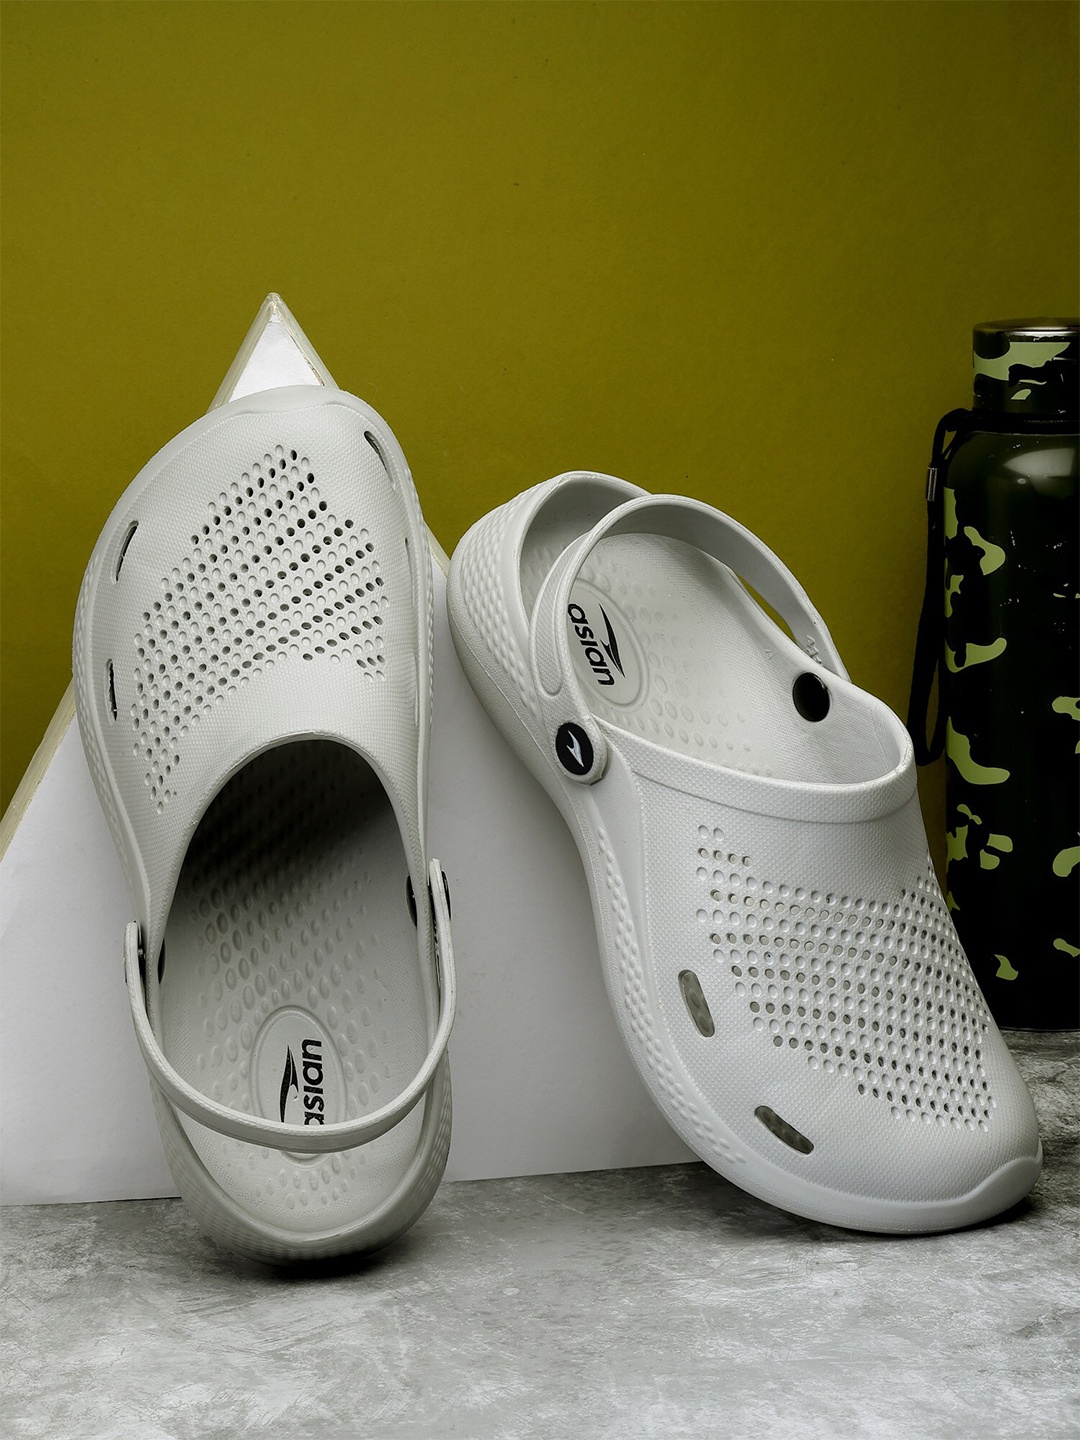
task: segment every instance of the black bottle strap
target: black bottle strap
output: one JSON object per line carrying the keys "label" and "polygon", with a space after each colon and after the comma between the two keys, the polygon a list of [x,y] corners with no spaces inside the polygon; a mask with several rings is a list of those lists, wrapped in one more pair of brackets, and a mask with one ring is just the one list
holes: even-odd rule
{"label": "black bottle strap", "polygon": [[[940,676],[944,661],[944,542],[943,483],[948,464],[958,440],[964,438],[976,418],[966,409],[956,409],[943,416],[936,429],[931,459],[927,474],[927,557],[925,587],[915,649],[907,722],[918,765],[926,765],[940,756],[944,748],[946,717],[941,702]],[[938,679],[938,702],[932,735],[927,739],[927,725],[935,675]]]}

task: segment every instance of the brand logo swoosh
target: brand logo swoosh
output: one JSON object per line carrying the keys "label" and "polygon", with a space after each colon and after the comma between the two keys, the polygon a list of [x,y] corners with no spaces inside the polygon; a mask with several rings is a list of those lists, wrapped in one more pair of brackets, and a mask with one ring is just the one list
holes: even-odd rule
{"label": "brand logo swoosh", "polygon": [[616,636],[607,613],[601,605],[600,611],[605,623],[607,634],[607,640],[600,642],[602,647],[607,654],[612,664],[618,669],[619,673],[625,676],[625,672],[621,660]]}
{"label": "brand logo swoosh", "polygon": [[287,1047],[286,1059],[281,1081],[280,1092],[280,1119],[284,1124],[286,1107],[290,1088],[299,1095],[298,1076],[291,1048]]}
{"label": "brand logo swoosh", "polygon": [[567,747],[577,763],[583,769],[587,768],[585,764],[578,737],[571,732],[568,736],[567,743]]}

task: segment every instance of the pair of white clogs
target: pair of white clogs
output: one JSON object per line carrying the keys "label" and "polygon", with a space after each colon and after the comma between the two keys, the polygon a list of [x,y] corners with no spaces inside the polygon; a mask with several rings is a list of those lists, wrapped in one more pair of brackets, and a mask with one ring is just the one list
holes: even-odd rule
{"label": "pair of white clogs", "polygon": [[[88,563],[75,622],[74,671],[79,725],[92,775],[130,884],[134,914],[124,941],[128,992],[171,1172],[204,1231],[230,1249],[276,1263],[363,1252],[401,1234],[429,1204],[445,1167],[452,1119],[446,1050],[456,1003],[449,888],[425,841],[432,678],[432,598],[425,526],[404,454],[383,419],[340,389],[300,386],[237,399],[195,422],[148,463],[119,500]],[[927,855],[911,743],[891,710],[850,683],[827,629],[790,571],[744,527],[705,505],[581,471],[540,484],[478,521],[456,549],[448,582],[449,619],[461,662],[484,708],[565,816],[588,876],[607,990],[629,1053],[669,1123],[712,1168],[762,1199],[815,1219],[871,1231],[926,1232],[971,1224],[1004,1210],[1031,1190],[1042,1155],[1032,1103],[967,965]],[[768,616],[747,585],[785,621],[790,635]]]}

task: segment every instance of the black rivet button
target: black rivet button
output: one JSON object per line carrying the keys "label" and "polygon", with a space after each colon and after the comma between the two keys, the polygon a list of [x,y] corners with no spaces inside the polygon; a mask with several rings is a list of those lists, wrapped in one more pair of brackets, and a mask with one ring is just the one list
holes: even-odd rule
{"label": "black rivet button", "polygon": [[829,711],[831,702],[830,692],[823,682],[814,674],[807,672],[798,676],[793,683],[792,692],[793,702],[798,713],[805,719],[812,722],[822,721]]}
{"label": "black rivet button", "polygon": [[592,743],[586,731],[574,722],[564,722],[556,732],[555,745],[556,754],[564,769],[576,777],[581,777],[590,771],[594,762],[594,751]]}

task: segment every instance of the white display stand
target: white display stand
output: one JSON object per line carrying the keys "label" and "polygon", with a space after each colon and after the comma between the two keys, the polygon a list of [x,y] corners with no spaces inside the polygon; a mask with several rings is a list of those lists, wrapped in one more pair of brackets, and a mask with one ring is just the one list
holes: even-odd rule
{"label": "white display stand", "polygon": [[[450,1046],[455,1121],[446,1179],[457,1180],[670,1163],[694,1158],[655,1109],[623,1048],[604,992],[586,886],[575,847],[554,807],[492,727],[458,665],[445,618],[445,554],[432,542],[436,621],[434,718],[429,803],[431,853],[440,857],[451,884],[459,986],[458,1015]],[[0,1198],[8,1204],[154,1197],[176,1193],[162,1153],[144,1069],[131,1026],[122,972],[122,938],[130,910],[125,883],[83,756],[69,690],[4,820],[0,841]],[[334,383],[280,298],[268,297],[213,404],[282,385]]]}

